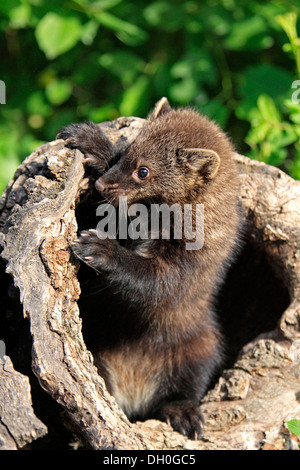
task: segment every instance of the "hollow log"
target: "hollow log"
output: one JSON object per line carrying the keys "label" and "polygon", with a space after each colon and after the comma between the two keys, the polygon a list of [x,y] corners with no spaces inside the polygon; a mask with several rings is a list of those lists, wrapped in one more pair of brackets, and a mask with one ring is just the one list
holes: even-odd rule
{"label": "hollow log", "polygon": [[[235,159],[239,168],[240,197],[245,223],[241,248],[216,299],[216,306],[226,341],[226,359],[223,372],[204,398],[201,405],[205,420],[203,440],[192,441],[172,430],[167,424],[152,420],[130,423],[106,388],[93,363],[93,359],[85,344],[82,325],[86,318],[82,318],[78,305],[84,286],[79,274],[79,264],[72,254],[70,245],[78,230],[88,224],[88,211],[97,201],[93,187],[93,174],[84,171],[82,153],[64,148],[63,141],[59,140],[41,146],[22,163],[0,199],[1,286],[0,337],[6,347],[6,355],[0,358],[0,448],[9,449],[67,448],[133,450],[296,449],[299,442],[286,426],[288,419],[300,418],[300,184],[278,169],[236,154]],[[114,121],[100,124],[111,140],[121,149],[133,141],[144,123],[140,118],[120,118]]]}

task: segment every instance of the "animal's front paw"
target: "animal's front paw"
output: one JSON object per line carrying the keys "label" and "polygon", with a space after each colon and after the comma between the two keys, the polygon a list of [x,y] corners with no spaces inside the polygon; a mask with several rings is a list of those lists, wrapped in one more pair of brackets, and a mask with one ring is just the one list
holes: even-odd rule
{"label": "animal's front paw", "polygon": [[102,173],[108,168],[109,161],[113,158],[114,154],[113,145],[98,126],[90,121],[78,124],[71,124],[65,127],[58,133],[57,138],[65,140],[65,146],[71,149],[79,149],[84,154],[86,163],[95,168]]}
{"label": "animal's front paw", "polygon": [[95,230],[92,229],[87,231],[83,231],[80,235],[80,237],[75,240],[72,245],[72,249],[75,255],[81,260],[95,269],[111,270],[115,268],[117,261],[118,242],[114,239],[106,238],[101,238],[102,233],[99,233]]}
{"label": "animal's front paw", "polygon": [[199,407],[192,402],[187,400],[171,402],[162,406],[158,412],[157,412],[155,417],[167,423],[172,426],[174,430],[194,440],[201,439],[202,435],[202,425],[204,421],[202,414],[200,411]]}

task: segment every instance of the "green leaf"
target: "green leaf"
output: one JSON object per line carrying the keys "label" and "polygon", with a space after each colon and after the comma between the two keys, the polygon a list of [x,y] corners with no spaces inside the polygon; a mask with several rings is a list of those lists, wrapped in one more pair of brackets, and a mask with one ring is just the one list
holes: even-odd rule
{"label": "green leaf", "polygon": [[273,99],[270,96],[266,95],[260,95],[257,102],[257,106],[262,116],[265,121],[275,122],[279,122],[281,117],[277,109]]}
{"label": "green leaf", "polygon": [[10,27],[14,29],[24,28],[25,27],[29,24],[30,24],[31,16],[31,9],[30,5],[24,3],[15,8],[12,8],[9,13],[10,21]]}
{"label": "green leaf", "polygon": [[[124,0],[98,0],[92,4],[92,7],[95,7],[100,9],[103,10],[109,9],[114,7],[123,1]],[[91,2],[91,0],[72,0],[76,3],[81,6],[85,8],[90,6]]]}
{"label": "green leaf", "polygon": [[252,126],[246,138],[246,142],[252,147],[254,145],[267,139],[267,136],[270,131],[271,127],[271,123],[267,122],[261,122],[256,126]]}
{"label": "green leaf", "polygon": [[115,32],[121,40],[129,45],[137,45],[143,42],[147,39],[147,33],[137,26],[129,22],[125,21],[106,11],[102,11],[100,12],[92,12],[93,16],[99,23]]}
{"label": "green leaf", "polygon": [[290,118],[292,122],[296,124],[300,124],[300,112],[296,113],[294,113],[290,115]]}
{"label": "green leaf", "polygon": [[244,20],[235,22],[232,26],[231,31],[225,41],[226,47],[230,50],[252,49],[252,50],[265,48],[271,45],[266,40],[267,36],[260,37],[258,42],[258,36],[266,32],[266,24],[264,20],[261,16],[253,16]]}
{"label": "green leaf", "polygon": [[300,436],[300,419],[295,419],[291,420],[286,423],[288,428],[291,432],[297,436]]}
{"label": "green leaf", "polygon": [[278,15],[276,19],[277,19],[278,22],[282,27],[286,33],[289,38],[291,42],[293,42],[298,39],[297,38],[297,26],[296,28],[297,20],[297,14],[294,12],[290,12],[285,15]]}
{"label": "green leaf", "polygon": [[95,20],[93,19],[89,21],[82,27],[82,34],[81,39],[84,45],[91,45],[93,42],[97,34],[99,27],[99,23]]}
{"label": "green leaf", "polygon": [[36,39],[40,48],[45,54],[47,58],[51,60],[63,54],[75,46],[80,39],[82,34],[82,26],[78,18],[70,16],[68,17],[63,17],[53,12],[49,12],[40,20],[36,28],[35,33]]}
{"label": "green leaf", "polygon": [[291,176],[296,179],[300,179],[300,149],[299,144],[296,144],[295,147],[295,153],[294,158],[290,163],[289,168],[288,166],[288,171]]}
{"label": "green leaf", "polygon": [[88,118],[92,121],[96,123],[115,119],[120,116],[115,106],[111,102],[106,105],[98,108],[93,108],[89,111],[88,116]]}
{"label": "green leaf", "polygon": [[29,115],[33,115],[37,114],[43,117],[48,117],[51,113],[51,108],[50,104],[46,101],[44,94],[41,90],[37,90],[39,91],[32,92],[32,93],[29,97],[26,103],[26,111],[27,111]]}
{"label": "green leaf", "polygon": [[183,105],[185,105],[193,101],[199,92],[196,81],[193,77],[187,77],[170,86],[170,98],[174,101]]}
{"label": "green leaf", "polygon": [[199,58],[199,55],[194,53],[188,54],[183,56],[182,59],[174,63],[170,70],[170,75],[176,79],[188,79],[200,85],[200,86],[205,83],[215,86],[217,81],[218,73],[209,55],[203,52]]}
{"label": "green leaf", "polygon": [[269,157],[266,161],[269,165],[276,166],[280,166],[286,160],[287,154],[287,150],[284,148],[276,149],[276,150],[271,147],[271,154]]}
{"label": "green leaf", "polygon": [[148,77],[142,75],[133,85],[124,92],[121,104],[120,105],[120,111],[121,115],[128,116],[138,114],[138,109],[139,109],[148,89],[149,81]]}
{"label": "green leaf", "polygon": [[289,12],[288,14],[282,15],[277,16],[277,20],[282,27],[289,38],[290,44],[284,45],[284,50],[286,51],[290,50],[293,54],[296,64],[298,74],[300,74],[300,39],[297,32],[297,16],[296,12]]}
{"label": "green leaf", "polygon": [[6,154],[7,159],[1,159],[0,162],[0,196],[10,179],[12,178],[20,163],[15,154]]}
{"label": "green leaf", "polygon": [[122,3],[123,0],[97,0],[97,4],[99,4],[99,7],[104,10],[112,8],[121,3]]}
{"label": "green leaf", "polygon": [[300,108],[299,104],[293,103],[294,102],[290,99],[286,100],[284,102],[285,111],[286,111],[289,113],[289,117],[292,122],[296,124],[300,124]]}
{"label": "green leaf", "polygon": [[143,59],[142,59],[131,51],[127,49],[122,51],[121,49],[108,53],[102,54],[99,58],[99,64],[107,70],[111,74],[115,75],[126,86],[131,85],[134,81],[138,73],[141,73],[145,67],[145,63]]}
{"label": "green leaf", "polygon": [[156,26],[166,22],[165,20],[170,8],[172,8],[169,2],[165,2],[161,1],[162,2],[152,2],[145,8],[143,13],[146,20],[151,26]]}
{"label": "green leaf", "polygon": [[51,103],[56,106],[61,104],[65,102],[71,96],[72,90],[72,86],[68,80],[64,80],[54,79],[48,83],[45,89],[46,96],[50,103]]}

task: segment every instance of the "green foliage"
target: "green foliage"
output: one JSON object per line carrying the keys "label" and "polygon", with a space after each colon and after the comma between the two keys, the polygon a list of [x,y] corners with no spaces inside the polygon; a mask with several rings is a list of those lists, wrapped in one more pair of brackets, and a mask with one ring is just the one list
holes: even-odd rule
{"label": "green foliage", "polygon": [[72,17],[63,17],[58,14],[51,12],[49,12],[39,21],[36,27],[35,32],[36,39],[39,46],[49,60],[54,59],[73,48],[81,38],[82,28],[79,18],[71,16]]}
{"label": "green foliage", "polygon": [[[300,437],[300,420],[298,419],[295,419],[288,421],[286,424],[289,430],[295,435]],[[300,450],[300,445],[298,445],[298,446]]]}
{"label": "green foliage", "polygon": [[[247,155],[262,160],[269,164],[281,167],[295,178],[300,178],[300,147],[299,143],[300,133],[300,101],[291,94],[291,89],[300,87],[300,81],[291,81],[290,74],[283,70],[277,69],[272,66],[261,66],[265,69],[259,78],[259,67],[255,68],[247,90],[250,97],[252,89],[256,100],[256,106],[245,110],[245,102],[240,106],[239,115],[250,122],[251,127],[245,139],[251,150]],[[293,12],[285,15],[278,15],[276,19],[287,35],[290,42],[283,45],[283,50],[292,54],[296,65],[295,77],[300,75],[300,40],[297,35],[297,15]],[[297,103],[293,102],[296,98]]]}
{"label": "green foliage", "polygon": [[292,420],[291,420],[286,423],[288,428],[291,432],[297,436],[300,436],[300,420],[298,419],[294,419]]}
{"label": "green foliage", "polygon": [[282,27],[288,36],[289,42],[283,46],[283,49],[288,52],[292,52],[296,62],[297,70],[298,74],[300,74],[300,38],[298,38],[297,29],[297,16],[295,12],[291,12],[285,15],[278,15],[277,19],[279,23]]}
{"label": "green foliage", "polygon": [[171,2],[162,0],[132,2],[128,0],[51,0],[7,0],[0,3],[0,26],[1,48],[0,79],[6,83],[6,104],[0,105],[0,193],[21,160],[43,142],[53,140],[59,129],[70,122],[90,119],[96,121],[110,120],[122,115],[136,115],[144,117],[158,99],[166,95],[173,106],[192,105],[218,122],[232,137],[239,152],[280,167],[296,178],[300,178],[300,105],[292,97],[298,97],[296,80],[300,78],[300,41],[297,31],[297,21],[300,11],[299,2],[288,0],[275,0],[266,2],[242,0],[175,0]]}

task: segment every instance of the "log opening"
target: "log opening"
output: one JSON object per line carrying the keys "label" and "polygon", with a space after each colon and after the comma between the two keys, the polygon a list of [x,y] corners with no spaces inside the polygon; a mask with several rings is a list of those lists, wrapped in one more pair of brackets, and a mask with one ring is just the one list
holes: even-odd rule
{"label": "log opening", "polygon": [[289,290],[284,280],[280,278],[275,267],[276,261],[265,252],[264,247],[254,241],[249,237],[237,259],[229,270],[224,283],[217,296],[216,306],[225,339],[226,357],[225,368],[232,368],[243,347],[259,336],[271,334],[277,327],[281,317],[290,304],[290,297]]}

